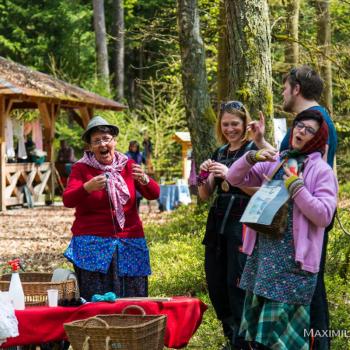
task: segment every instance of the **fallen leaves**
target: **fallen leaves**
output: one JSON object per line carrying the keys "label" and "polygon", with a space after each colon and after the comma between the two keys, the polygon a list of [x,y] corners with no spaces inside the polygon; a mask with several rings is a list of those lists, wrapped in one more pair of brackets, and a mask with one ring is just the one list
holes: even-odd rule
{"label": "fallen leaves", "polygon": [[61,206],[54,206],[50,207],[39,207],[31,209],[11,209],[5,212],[0,212],[0,238],[1,242],[0,249],[0,264],[6,264],[7,261],[17,257],[21,259],[27,271],[52,272],[57,266],[67,265],[67,260],[63,257],[63,253],[67,246],[71,237],[70,229],[74,218],[74,210],[65,208]]}

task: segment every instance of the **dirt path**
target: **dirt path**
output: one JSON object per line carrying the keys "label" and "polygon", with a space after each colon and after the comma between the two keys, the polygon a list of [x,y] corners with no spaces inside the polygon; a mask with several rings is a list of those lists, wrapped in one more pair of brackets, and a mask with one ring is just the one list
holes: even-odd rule
{"label": "dirt path", "polygon": [[[52,272],[57,266],[61,266],[67,262],[62,254],[67,246],[71,237],[70,229],[74,218],[74,209],[67,209],[60,205],[49,207],[39,207],[32,209],[20,208],[22,209],[12,209],[5,212],[0,212],[0,266],[4,264],[9,260],[19,256],[24,263],[27,271]],[[159,213],[155,203],[151,203],[151,206],[143,205],[141,208],[141,216],[145,225],[154,222],[160,223],[165,221],[168,217],[170,213]]]}
{"label": "dirt path", "polygon": [[73,210],[62,207],[63,206],[48,207],[29,209],[12,209],[0,214],[0,237],[1,241],[0,248],[0,264],[3,263],[15,257],[20,257],[26,266],[26,270],[31,271],[51,271],[57,266],[65,262],[65,258],[61,255],[69,241],[71,236],[70,229],[73,219]]}

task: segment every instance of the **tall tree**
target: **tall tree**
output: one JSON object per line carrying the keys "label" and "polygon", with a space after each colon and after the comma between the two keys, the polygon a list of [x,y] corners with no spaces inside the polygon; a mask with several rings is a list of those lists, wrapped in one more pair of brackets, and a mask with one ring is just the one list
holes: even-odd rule
{"label": "tall tree", "polygon": [[221,1],[220,4],[218,20],[218,29],[219,33],[218,42],[218,69],[217,73],[218,95],[218,101],[220,102],[227,101],[229,96],[229,62],[228,57],[229,57],[227,41],[228,41],[228,36],[226,22],[226,11],[224,1]]}
{"label": "tall tree", "polygon": [[184,93],[187,122],[190,132],[193,149],[194,158],[197,166],[211,155],[214,149],[216,144],[213,131],[214,130],[215,114],[211,106],[208,90],[207,76],[205,62],[205,53],[204,44],[200,32],[200,23],[198,9],[196,0],[178,0],[178,14],[179,36],[182,66],[182,78]]}
{"label": "tall tree", "polygon": [[285,48],[285,62],[294,65],[298,64],[299,58],[299,46],[298,42],[299,30],[298,32],[299,22],[300,0],[286,0],[286,29],[287,35],[289,40],[287,40]]}
{"label": "tall tree", "polygon": [[268,137],[271,140],[273,130],[272,125],[273,105],[271,55],[271,42],[270,25],[268,13],[268,6],[266,0],[245,0],[237,1],[225,0],[229,52],[229,66],[230,70],[229,79],[229,97],[232,99],[237,99],[243,102],[248,108],[251,114],[256,117],[259,110],[263,111],[268,118],[266,118]]}
{"label": "tall tree", "polygon": [[325,83],[325,87],[324,92],[322,98],[322,104],[326,106],[331,112],[333,111],[332,98],[332,66],[331,61],[329,57],[331,53],[331,28],[329,6],[329,0],[318,0],[313,2],[316,9],[317,17],[317,42],[320,49],[322,53],[319,60],[321,68],[321,75],[323,78]]}
{"label": "tall tree", "polygon": [[107,45],[106,30],[104,10],[104,0],[93,0],[94,26],[96,47],[97,59],[97,71],[99,78],[102,82],[105,89],[109,92],[109,75],[108,54]]}
{"label": "tall tree", "polygon": [[124,37],[125,33],[124,14],[124,7],[123,0],[113,0],[114,30],[113,29],[114,39],[114,48],[113,52],[114,56],[114,64],[113,71],[114,77],[113,81],[116,92],[116,96],[117,100],[122,101],[124,98],[124,74],[125,76],[124,67]]}

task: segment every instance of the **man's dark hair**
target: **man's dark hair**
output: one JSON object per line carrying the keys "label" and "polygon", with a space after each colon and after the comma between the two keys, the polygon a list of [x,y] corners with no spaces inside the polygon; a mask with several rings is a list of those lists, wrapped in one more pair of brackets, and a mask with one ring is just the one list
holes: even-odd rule
{"label": "man's dark hair", "polygon": [[297,84],[300,86],[300,90],[301,94],[305,99],[310,100],[314,100],[319,101],[324,87],[324,83],[322,79],[318,73],[310,67],[306,65],[300,66],[302,67],[292,69],[285,75],[283,79],[283,83],[288,81],[293,90]]}

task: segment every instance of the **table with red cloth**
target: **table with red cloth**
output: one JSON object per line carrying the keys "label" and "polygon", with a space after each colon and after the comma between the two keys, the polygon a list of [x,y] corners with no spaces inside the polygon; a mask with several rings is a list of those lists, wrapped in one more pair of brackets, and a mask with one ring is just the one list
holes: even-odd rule
{"label": "table with red cloth", "polygon": [[67,339],[66,335],[64,331],[63,324],[77,320],[92,317],[99,314],[109,314],[120,313],[127,305],[140,305],[149,315],[162,314],[167,315],[167,319],[165,337],[165,345],[170,348],[180,348],[185,347],[201,323],[203,314],[207,308],[206,304],[196,298],[182,297],[174,297],[167,300],[134,299],[136,300],[120,299],[113,303],[102,302],[85,304],[78,307],[29,307],[22,311],[16,310],[16,314],[19,324],[19,337],[9,338],[2,347],[16,346],[34,344],[38,344]]}

